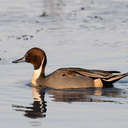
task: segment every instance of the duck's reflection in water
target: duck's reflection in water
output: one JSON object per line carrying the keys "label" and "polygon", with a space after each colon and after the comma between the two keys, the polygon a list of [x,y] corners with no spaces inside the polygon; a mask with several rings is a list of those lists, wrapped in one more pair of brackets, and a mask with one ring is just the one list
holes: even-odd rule
{"label": "duck's reflection in water", "polygon": [[125,91],[121,89],[115,88],[106,88],[104,89],[86,89],[82,90],[84,89],[70,90],[55,90],[51,89],[47,90],[47,92],[51,97],[53,101],[60,102],[113,102],[117,103],[117,101],[113,99],[114,97],[117,98],[125,98],[128,93]]}
{"label": "duck's reflection in water", "polygon": [[46,106],[47,102],[45,100],[45,93],[47,93],[50,97],[52,101],[59,102],[69,102],[67,103],[76,102],[109,102],[120,103],[119,99],[118,101],[115,99],[120,98],[126,98],[128,96],[128,92],[125,91],[121,89],[116,88],[98,89],[89,89],[65,90],[58,90],[50,89],[34,88],[33,86],[32,91],[34,101],[31,107],[15,105],[11,106],[17,111],[21,111],[25,112],[24,116],[31,118],[37,118],[46,117],[46,113],[47,109],[46,110],[47,104]]}
{"label": "duck's reflection in water", "polygon": [[13,108],[17,111],[21,111],[25,112],[24,116],[31,118],[34,118],[32,119],[37,118],[44,117],[47,115],[45,114],[47,110],[46,107],[46,101],[44,99],[45,94],[45,90],[40,89],[38,88],[34,88],[33,86],[32,90],[33,98],[34,100],[31,107],[24,106],[18,105],[12,105]]}

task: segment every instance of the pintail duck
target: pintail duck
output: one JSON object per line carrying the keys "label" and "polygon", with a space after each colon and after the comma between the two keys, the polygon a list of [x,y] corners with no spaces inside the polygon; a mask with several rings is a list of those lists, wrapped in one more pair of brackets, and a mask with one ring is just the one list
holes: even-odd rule
{"label": "pintail duck", "polygon": [[69,68],[62,68],[58,69],[52,73],[46,76],[45,73],[45,67],[47,63],[47,58],[45,52],[39,48],[33,48],[29,50],[28,50],[24,56],[24,57],[21,58],[17,60],[13,61],[13,63],[25,62],[30,63],[34,66],[34,70],[32,78],[32,82],[31,80],[33,86],[40,86],[45,88],[62,89],[69,89],[88,88],[97,88],[108,87],[112,87],[112,84],[117,81],[124,77],[128,76],[128,73],[115,75],[117,73],[121,73],[118,71],[113,71],[95,70],[91,70],[80,68],[71,67]]}

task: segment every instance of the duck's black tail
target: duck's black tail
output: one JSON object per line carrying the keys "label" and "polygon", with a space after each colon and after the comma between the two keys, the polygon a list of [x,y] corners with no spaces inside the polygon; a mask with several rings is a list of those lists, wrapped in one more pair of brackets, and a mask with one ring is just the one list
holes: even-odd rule
{"label": "duck's black tail", "polygon": [[104,81],[112,84],[115,82],[127,76],[128,76],[128,72],[123,74],[117,75],[116,75]]}

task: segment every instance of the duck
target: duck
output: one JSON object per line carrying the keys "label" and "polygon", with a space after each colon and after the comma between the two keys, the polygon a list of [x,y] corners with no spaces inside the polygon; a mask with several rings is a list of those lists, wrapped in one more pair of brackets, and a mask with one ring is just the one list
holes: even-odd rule
{"label": "duck", "polygon": [[47,57],[45,51],[37,47],[34,47],[27,51],[23,57],[14,61],[11,62],[14,63],[18,63],[25,62],[30,63],[33,65],[34,69],[31,82],[33,86],[46,88],[59,89],[71,89],[96,88],[113,87],[113,83],[127,76],[128,76],[128,72],[123,74],[120,73],[120,71],[106,71],[102,70],[88,69],[73,67],[60,68],[51,73],[47,75],[45,75],[45,69],[47,62]]}

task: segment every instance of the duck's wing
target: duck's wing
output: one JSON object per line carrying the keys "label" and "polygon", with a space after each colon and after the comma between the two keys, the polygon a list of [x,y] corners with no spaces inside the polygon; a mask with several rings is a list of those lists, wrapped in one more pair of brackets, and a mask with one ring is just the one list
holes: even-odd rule
{"label": "duck's wing", "polygon": [[121,73],[118,71],[111,71],[97,70],[91,70],[79,68],[65,68],[66,71],[67,69],[70,73],[75,74],[79,75],[78,74],[80,75],[87,76],[93,78],[97,78],[108,79],[116,75],[112,73]]}

